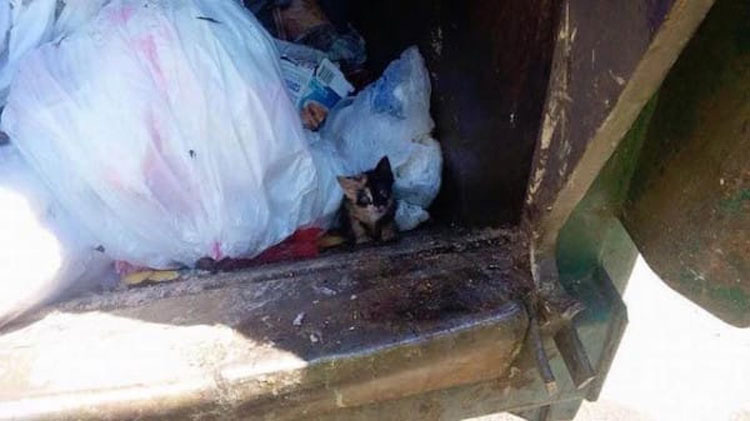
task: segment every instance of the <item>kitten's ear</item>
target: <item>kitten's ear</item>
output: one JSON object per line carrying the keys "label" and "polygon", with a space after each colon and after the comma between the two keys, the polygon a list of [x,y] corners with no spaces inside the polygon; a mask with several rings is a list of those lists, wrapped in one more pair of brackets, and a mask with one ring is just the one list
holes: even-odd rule
{"label": "kitten's ear", "polygon": [[362,188],[364,184],[360,178],[356,177],[350,177],[338,176],[337,179],[343,190],[345,195],[351,200],[355,201],[357,197],[358,191]]}
{"label": "kitten's ear", "polygon": [[375,173],[383,177],[392,177],[393,175],[390,162],[388,157],[384,156],[377,165],[375,169]]}

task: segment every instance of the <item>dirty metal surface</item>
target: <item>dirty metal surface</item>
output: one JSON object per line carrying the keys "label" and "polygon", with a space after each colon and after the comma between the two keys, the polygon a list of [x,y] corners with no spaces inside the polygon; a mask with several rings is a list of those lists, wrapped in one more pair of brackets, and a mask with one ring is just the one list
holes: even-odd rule
{"label": "dirty metal surface", "polygon": [[539,252],[552,256],[557,236],[563,225],[591,185],[648,100],[654,93],[683,48],[712,5],[713,0],[645,0],[614,2],[603,2],[592,0],[568,0],[563,3],[549,89],[527,195],[526,217],[535,231],[534,243]]}
{"label": "dirty metal surface", "polygon": [[307,419],[335,410],[388,401],[502,377],[519,351],[526,331],[527,315],[513,298],[528,285],[529,279],[524,240],[515,232],[501,231],[457,233],[453,231],[424,231],[405,238],[397,245],[333,253],[315,261],[270,265],[239,273],[197,274],[186,281],[88,296],[47,309],[3,331],[0,337],[0,419],[106,419],[170,417],[174,419]]}
{"label": "dirty metal surface", "polygon": [[673,288],[728,322],[741,327],[750,327],[750,101],[750,4],[740,0],[718,0],[702,26],[687,48],[661,89],[649,127],[639,165],[624,213],[625,224],[651,267]]}
{"label": "dirty metal surface", "polygon": [[548,82],[559,8],[557,0],[472,1],[433,0],[400,1],[396,0],[370,1],[357,0],[349,3],[355,14],[352,20],[368,42],[368,53],[373,73],[378,75],[386,65],[410,45],[418,45],[427,62],[433,81],[432,114],[436,122],[436,136],[443,148],[445,163],[444,186],[433,211],[439,219],[483,226],[514,225],[519,221]]}
{"label": "dirty metal surface", "polygon": [[350,421],[393,420],[432,421],[436,420],[455,421],[503,412],[526,413],[547,405],[558,406],[567,406],[566,402],[579,402],[585,399],[596,399],[607,372],[627,320],[625,307],[619,294],[601,272],[579,280],[571,288],[572,295],[586,304],[587,310],[580,316],[578,331],[586,347],[586,351],[597,369],[599,377],[595,383],[579,391],[572,381],[554,343],[550,337],[545,343],[545,349],[550,358],[551,369],[558,380],[559,394],[548,396],[544,384],[537,371],[535,360],[529,349],[524,348],[505,374],[498,379],[431,392],[392,401],[371,404],[356,408],[347,408],[321,416],[317,421]]}

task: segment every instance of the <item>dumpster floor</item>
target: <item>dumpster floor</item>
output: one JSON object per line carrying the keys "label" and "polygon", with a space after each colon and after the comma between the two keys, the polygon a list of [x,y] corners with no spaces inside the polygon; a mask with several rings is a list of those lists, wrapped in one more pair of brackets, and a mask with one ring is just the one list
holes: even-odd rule
{"label": "dumpster floor", "polygon": [[[235,273],[195,273],[182,281],[85,296],[43,310],[7,328],[0,336],[0,417],[82,419],[106,416],[134,417],[253,413],[295,418],[291,414],[320,414],[344,405],[350,407],[499,377],[519,351],[528,322],[525,310],[516,300],[526,289],[529,279],[526,241],[513,230],[467,231],[446,228],[425,230],[405,236],[395,245],[331,252],[315,260],[267,265]],[[280,397],[289,400],[284,406],[274,404]]]}

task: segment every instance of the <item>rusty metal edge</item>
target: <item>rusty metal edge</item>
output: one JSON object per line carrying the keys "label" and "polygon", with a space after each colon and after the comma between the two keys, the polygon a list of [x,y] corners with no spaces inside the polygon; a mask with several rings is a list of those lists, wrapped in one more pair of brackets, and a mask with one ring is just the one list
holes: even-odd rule
{"label": "rusty metal edge", "polygon": [[[532,256],[537,255],[549,256],[554,255],[558,234],[576,206],[583,198],[608,160],[612,155],[648,101],[655,93],[716,0],[677,0],[635,70],[611,112],[588,143],[583,155],[554,201],[552,206],[533,230],[532,245]],[[551,79],[545,114],[555,115],[560,106],[560,101],[565,101],[566,93],[555,88],[556,78]],[[563,50],[556,53],[553,69],[565,69],[564,61],[568,59],[565,25],[567,21],[563,12],[561,35],[556,48]],[[544,129],[543,122],[538,144],[543,146],[546,136],[551,136]],[[530,197],[533,181],[532,175],[527,196]],[[566,76],[564,72],[557,78],[558,83]]]}
{"label": "rusty metal edge", "polygon": [[[237,419],[259,419],[297,419],[299,415],[312,417],[342,408],[353,407],[413,396],[429,392],[502,377],[519,352],[528,326],[528,316],[523,306],[515,302],[510,303],[479,320],[468,320],[463,324],[448,330],[361,353],[348,354],[278,368],[277,372],[258,373],[256,369],[240,365],[218,368],[213,375],[197,379],[187,384],[166,384],[111,390],[98,390],[72,394],[30,397],[23,399],[0,402],[0,420],[13,419],[37,420],[52,419],[60,420],[113,419]],[[356,374],[358,365],[367,366],[403,355],[419,356],[419,362],[406,357],[404,365],[394,367],[374,378],[350,376],[336,379],[342,364],[350,366],[349,374]],[[445,347],[470,350],[484,354],[482,359],[499,363],[496,371],[485,367],[467,367],[459,361],[464,353],[443,352]],[[457,366],[466,372],[436,378],[424,365],[443,367],[443,372]],[[280,382],[272,398],[264,393],[275,377]],[[299,382],[294,380],[308,378],[312,381]],[[392,389],[387,395],[377,392]]]}
{"label": "rusty metal edge", "polygon": [[[529,253],[535,290],[541,309],[547,309],[547,323],[559,324],[560,320],[570,322],[582,309],[581,305],[566,294],[560,284],[556,258],[558,235],[578,204],[582,200],[649,100],[653,96],[713,5],[715,0],[677,0],[672,6],[664,22],[655,35],[609,114],[586,145],[582,156],[557,194],[552,204],[534,221],[531,216],[534,197],[543,181],[538,169],[530,175],[522,227],[530,233]],[[546,103],[536,148],[543,152],[550,148],[557,122],[566,123],[565,104],[569,99],[567,89],[570,80],[569,65],[571,57],[570,0],[561,3],[562,9]],[[588,363],[584,348],[580,346],[574,351]],[[546,162],[537,162],[534,166],[544,171]],[[538,153],[535,159],[546,160],[546,153]],[[560,349],[561,352],[571,354],[570,350]],[[572,328],[572,336],[577,336],[576,330]]]}

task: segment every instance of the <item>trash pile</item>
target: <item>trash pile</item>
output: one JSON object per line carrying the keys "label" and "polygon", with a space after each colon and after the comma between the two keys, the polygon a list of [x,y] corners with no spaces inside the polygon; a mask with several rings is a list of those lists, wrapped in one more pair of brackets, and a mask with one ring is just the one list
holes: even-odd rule
{"label": "trash pile", "polygon": [[101,278],[101,265],[166,270],[193,267],[202,259],[261,258],[273,259],[315,255],[315,249],[292,244],[297,238],[309,245],[321,232],[334,227],[343,195],[336,176],[356,174],[372,168],[384,155],[389,157],[395,175],[396,221],[400,230],[411,230],[430,218],[427,209],[439,191],[442,163],[440,144],[430,136],[434,126],[429,112],[431,85],[424,61],[416,48],[409,49],[388,67],[381,78],[360,91],[348,80],[362,73],[366,57],[364,41],[351,26],[336,26],[313,0],[274,1],[190,0],[175,2],[156,0],[0,0],[0,107],[4,106],[0,122],[12,145],[1,147],[0,194],[9,180],[20,177],[35,181],[18,196],[37,204],[26,210],[30,220],[43,221],[62,256],[36,284],[41,285],[33,299],[18,297],[13,305],[0,301],[0,319],[54,291],[94,275]]}
{"label": "trash pile", "polygon": [[94,246],[95,240],[92,235],[81,228],[72,217],[54,198],[51,192],[36,173],[22,158],[13,145],[0,147],[0,234],[0,286],[2,290],[0,297],[0,327],[27,310],[52,298],[60,298],[61,294],[73,294],[113,280],[111,270],[112,260]]}

